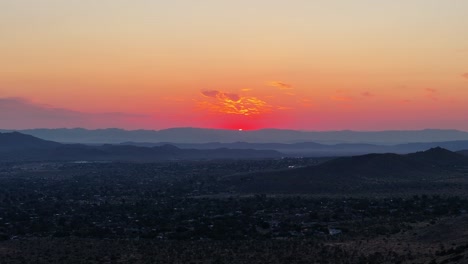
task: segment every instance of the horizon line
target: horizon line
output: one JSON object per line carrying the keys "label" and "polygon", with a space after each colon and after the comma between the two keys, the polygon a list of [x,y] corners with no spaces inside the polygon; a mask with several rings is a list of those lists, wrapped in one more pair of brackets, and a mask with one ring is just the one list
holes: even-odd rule
{"label": "horizon line", "polygon": [[24,128],[20,129],[0,128],[0,131],[16,131],[39,130],[85,130],[89,131],[110,130],[118,130],[131,132],[134,131],[149,131],[158,132],[167,130],[178,129],[187,129],[208,130],[229,131],[246,132],[250,132],[266,130],[272,130],[304,132],[392,132],[411,131],[415,132],[420,131],[451,131],[464,132],[468,133],[468,131],[452,128],[433,128],[411,129],[397,129],[375,130],[354,130],[350,129],[328,130],[307,130],[299,129],[277,128],[271,128],[249,129],[233,129],[217,128],[195,127],[172,127],[160,129],[128,129],[115,127],[99,128],[72,127],[60,127],[50,128],[38,127],[36,128]]}

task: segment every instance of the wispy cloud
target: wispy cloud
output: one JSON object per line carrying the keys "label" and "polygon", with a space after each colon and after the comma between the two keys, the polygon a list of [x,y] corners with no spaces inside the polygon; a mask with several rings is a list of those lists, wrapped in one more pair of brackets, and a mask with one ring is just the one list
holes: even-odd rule
{"label": "wispy cloud", "polygon": [[177,97],[168,96],[161,98],[165,100],[164,101],[180,102],[185,102],[186,100],[185,98]]}
{"label": "wispy cloud", "polygon": [[220,93],[219,91],[215,90],[207,90],[200,92],[203,93],[201,94],[207,97],[211,97],[216,98]]}
{"label": "wispy cloud", "polygon": [[435,89],[431,88],[427,88],[425,89],[426,95],[426,97],[434,101],[437,101],[438,99],[437,94],[438,96],[438,91]]}
{"label": "wispy cloud", "polygon": [[225,100],[227,99],[233,101],[238,101],[242,98],[237,94],[233,93],[229,93],[221,92],[217,90],[210,90],[206,91],[202,91],[202,94],[207,97],[217,98],[220,99]]}
{"label": "wispy cloud", "polygon": [[337,90],[334,95],[330,96],[330,98],[332,101],[343,102],[351,102],[353,99],[353,97],[348,95],[347,93],[341,90]]}
{"label": "wispy cloud", "polygon": [[302,106],[308,108],[313,107],[313,102],[312,100],[307,98],[304,98],[300,100]]}
{"label": "wispy cloud", "polygon": [[87,127],[91,128],[102,127],[108,127],[125,124],[129,120],[152,118],[148,115],[116,112],[98,113],[88,113],[61,108],[52,107],[48,105],[33,102],[24,98],[14,97],[8,97],[6,98],[0,98],[0,122],[3,128],[10,128],[15,129],[45,127]]}
{"label": "wispy cloud", "polygon": [[291,110],[294,108],[291,107],[283,106],[279,106],[275,109],[280,110]]}
{"label": "wispy cloud", "polygon": [[460,76],[466,79],[468,79],[468,72],[464,73]]}
{"label": "wispy cloud", "polygon": [[374,94],[369,92],[370,91],[366,91],[360,94],[364,97],[374,97],[375,95]]}
{"label": "wispy cloud", "polygon": [[272,81],[267,84],[272,87],[276,87],[282,90],[286,90],[293,89],[293,87],[289,84],[287,84],[283,82],[276,81]]}
{"label": "wispy cloud", "polygon": [[411,99],[400,99],[394,102],[397,104],[400,105],[404,106],[402,105],[409,105],[414,101]]}
{"label": "wispy cloud", "polygon": [[351,102],[352,100],[352,98],[347,96],[341,95],[334,95],[329,98],[334,101],[345,102]]}

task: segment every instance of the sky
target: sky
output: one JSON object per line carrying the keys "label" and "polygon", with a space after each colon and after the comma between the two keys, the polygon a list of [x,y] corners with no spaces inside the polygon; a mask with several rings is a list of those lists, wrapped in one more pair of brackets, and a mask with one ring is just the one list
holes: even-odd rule
{"label": "sky", "polygon": [[9,129],[71,127],[98,128],[115,127],[127,129],[162,129],[172,127],[197,127],[235,129],[279,128],[305,130],[394,130],[434,128],[468,130],[468,0],[394,0],[390,1],[362,0],[173,0],[169,1],[157,0],[0,0],[0,128]]}

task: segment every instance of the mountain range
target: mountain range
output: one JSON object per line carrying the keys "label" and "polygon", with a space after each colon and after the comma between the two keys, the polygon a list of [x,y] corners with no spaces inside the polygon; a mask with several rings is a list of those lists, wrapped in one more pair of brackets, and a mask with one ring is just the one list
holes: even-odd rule
{"label": "mountain range", "polygon": [[[268,193],[347,194],[371,192],[381,194],[399,192],[412,193],[420,191],[427,192],[434,190],[444,190],[455,193],[468,191],[468,151],[455,152],[439,147],[408,154],[385,153],[381,154],[369,154],[331,159],[317,165],[302,167],[291,166],[291,168],[274,171],[265,171],[223,176],[219,185],[225,186],[224,191],[230,193]],[[181,160],[242,159],[277,158],[284,157],[282,153],[272,150],[234,149],[223,148],[211,149],[182,149],[172,145],[165,145],[150,147],[105,144],[101,145],[65,144],[44,140],[17,132],[10,133],[0,133],[0,161],[120,161],[149,162]]]}
{"label": "mountain range", "polygon": [[[435,129],[404,131],[351,131],[347,130],[339,131],[306,131],[275,129],[250,130],[246,131],[215,129],[191,128],[175,128],[160,130],[125,130],[112,128],[104,129],[91,130],[79,128],[73,129],[39,129],[17,130],[19,132],[48,140],[65,143],[96,143],[98,144],[109,143],[113,144],[125,142],[142,142],[157,143],[161,142],[184,143],[207,143],[212,142],[229,143],[238,142],[261,143],[286,143],[313,142],[330,144],[351,143],[358,143],[381,144],[385,145],[392,144],[399,144],[417,142],[434,142],[468,140],[468,132],[453,130],[439,130]],[[0,132],[11,132],[14,130],[0,130]]]}
{"label": "mountain range", "polygon": [[216,142],[195,144],[185,143],[176,143],[168,142],[154,143],[132,142],[124,142],[120,145],[142,146],[151,147],[169,144],[176,146],[183,149],[212,149],[223,148],[242,149],[275,150],[293,156],[314,156],[318,157],[331,156],[342,156],[359,155],[373,153],[394,153],[403,154],[425,150],[436,147],[441,147],[453,151],[468,150],[468,140],[465,141],[428,142],[426,143],[411,143],[391,145],[382,145],[358,143],[324,144],[313,142],[305,142],[286,144],[288,143],[252,143],[244,142],[222,143]]}
{"label": "mountain range", "polygon": [[154,147],[146,147],[115,145],[106,144],[97,146],[93,146],[80,144],[63,144],[51,141],[44,140],[17,132],[10,133],[0,133],[0,161],[135,161],[146,162],[172,160],[191,160],[214,159],[247,159],[270,158],[278,158],[285,155],[273,150],[261,150],[231,149],[223,148],[206,150],[188,149],[183,149],[170,145],[165,145]]}

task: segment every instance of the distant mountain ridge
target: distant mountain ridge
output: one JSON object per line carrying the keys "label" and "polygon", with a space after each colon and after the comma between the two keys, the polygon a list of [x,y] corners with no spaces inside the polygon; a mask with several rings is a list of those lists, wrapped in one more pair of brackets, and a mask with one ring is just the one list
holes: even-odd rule
{"label": "distant mountain ridge", "polygon": [[185,143],[173,143],[169,142],[153,143],[124,142],[120,145],[144,146],[149,147],[159,146],[167,144],[173,145],[182,148],[209,149],[224,148],[247,149],[270,150],[276,150],[288,154],[314,156],[339,156],[360,155],[370,153],[394,153],[403,154],[426,150],[431,148],[440,147],[453,151],[468,150],[468,140],[466,141],[429,142],[427,143],[411,143],[392,145],[382,145],[358,143],[323,144],[312,142],[288,143],[251,143],[245,142],[223,143],[216,142],[195,144]]}
{"label": "distant mountain ridge", "polygon": [[[314,142],[331,144],[346,143],[398,144],[402,143],[419,142],[434,142],[464,140],[468,140],[468,132],[453,130],[442,130],[432,129],[408,131],[351,131],[347,130],[339,131],[306,131],[275,129],[267,129],[244,131],[215,129],[193,128],[175,128],[160,130],[124,130],[115,128],[91,130],[79,128],[73,129],[37,129],[19,130],[18,132],[35,136],[43,139],[68,143],[110,143],[114,144],[124,142],[145,142],[156,143],[161,142],[184,143],[202,143],[215,142],[226,143],[239,142],[262,143],[283,143]],[[0,132],[10,132],[13,130],[0,130]]]}
{"label": "distant mountain ridge", "polygon": [[223,148],[210,150],[182,149],[170,145],[166,145],[155,147],[145,147],[110,145],[93,146],[78,144],[62,144],[55,142],[44,140],[16,132],[10,133],[0,133],[0,161],[76,161],[80,160],[87,161],[141,161],[145,162],[171,160],[190,160],[213,159],[245,159],[268,158],[278,158],[284,156],[282,153],[271,150],[257,150],[231,149]]}

